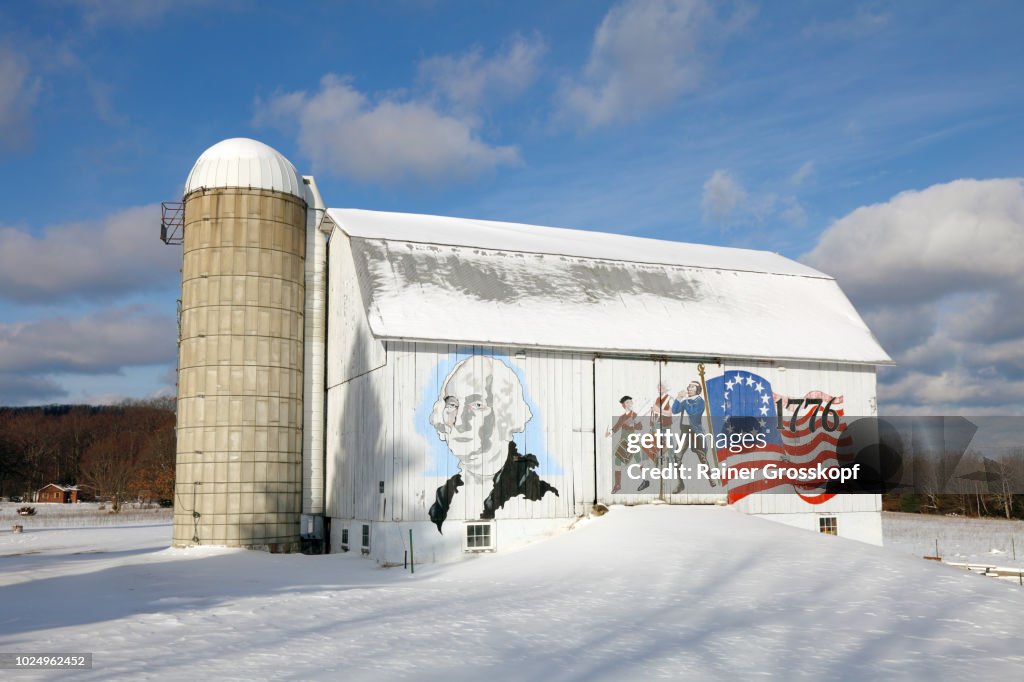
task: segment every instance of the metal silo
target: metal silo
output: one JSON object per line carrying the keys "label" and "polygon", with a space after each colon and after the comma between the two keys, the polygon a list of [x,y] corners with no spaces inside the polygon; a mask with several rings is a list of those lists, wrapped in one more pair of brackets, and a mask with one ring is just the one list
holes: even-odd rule
{"label": "metal silo", "polygon": [[274,149],[251,139],[236,138],[217,143],[200,156],[188,177],[184,194],[182,291],[180,325],[176,490],[173,545],[208,544],[291,551],[298,550],[302,501],[304,288],[308,192],[292,164]]}

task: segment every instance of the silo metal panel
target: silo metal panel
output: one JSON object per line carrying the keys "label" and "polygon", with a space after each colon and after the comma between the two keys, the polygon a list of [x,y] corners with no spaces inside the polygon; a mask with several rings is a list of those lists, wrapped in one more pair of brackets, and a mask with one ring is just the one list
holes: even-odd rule
{"label": "silo metal panel", "polygon": [[[301,497],[301,397],[294,388],[302,373],[302,329],[293,323],[301,312],[264,307],[260,292],[268,292],[278,277],[259,268],[266,261],[255,252],[261,233],[267,230],[305,231],[303,207],[290,210],[278,207],[272,214],[302,218],[300,225],[269,225],[266,217],[253,217],[246,208],[251,199],[267,207],[298,202],[287,194],[240,196],[240,190],[209,191],[192,195],[188,200],[183,281],[190,284],[183,286],[181,366],[192,376],[203,378],[203,396],[194,398],[182,393],[178,433],[189,435],[179,440],[178,462],[193,475],[184,487],[199,479],[203,485],[196,491],[201,544],[233,544],[258,547],[271,545],[286,549],[296,548]],[[183,511],[175,517],[176,528],[175,543],[191,542],[194,519]],[[190,207],[206,203],[224,208],[207,216]],[[289,283],[298,294],[290,302],[301,306],[302,279]],[[193,493],[179,486],[178,494]]]}
{"label": "silo metal panel", "polygon": [[253,158],[248,160],[240,160],[237,166],[237,181],[239,187],[245,187],[252,186],[255,177],[251,171],[253,164]]}

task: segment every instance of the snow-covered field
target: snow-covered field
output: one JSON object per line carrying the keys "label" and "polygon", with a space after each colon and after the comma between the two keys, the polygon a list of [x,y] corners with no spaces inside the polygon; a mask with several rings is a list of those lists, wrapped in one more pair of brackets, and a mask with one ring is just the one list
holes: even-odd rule
{"label": "snow-covered field", "polygon": [[937,545],[940,558],[948,562],[975,563],[1024,569],[1024,521],[987,518],[985,519],[885,512],[883,516],[883,533],[885,546],[919,557],[935,555]]}
{"label": "snow-covered field", "polygon": [[[173,510],[169,508],[147,507],[133,503],[125,504],[117,515],[109,512],[109,505],[103,506],[98,503],[63,504],[57,503],[22,503],[0,502],[0,529],[9,530],[13,524],[23,525],[26,529],[49,528],[81,528],[97,526],[120,526],[134,524],[168,523],[172,519]],[[37,510],[34,516],[22,516],[17,513],[18,509],[28,506]]]}
{"label": "snow-covered field", "polygon": [[[352,554],[317,557],[207,548],[169,550],[170,525],[30,530],[20,536],[0,531],[0,652],[94,652],[94,669],[74,674],[84,679],[257,679],[572,680],[777,678],[1020,679],[1024,673],[1024,589],[902,553],[787,527],[717,507],[617,506],[606,516],[583,522],[572,533],[516,551],[478,557],[456,565],[419,567],[414,576],[400,568],[382,569]],[[5,679],[49,679],[53,672],[6,674]]]}

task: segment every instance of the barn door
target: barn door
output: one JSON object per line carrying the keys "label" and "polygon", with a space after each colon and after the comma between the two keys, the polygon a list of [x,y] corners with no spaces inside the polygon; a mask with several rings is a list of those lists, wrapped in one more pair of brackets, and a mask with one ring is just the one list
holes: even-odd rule
{"label": "barn door", "polygon": [[[703,399],[697,364],[659,360],[633,360],[597,358],[595,362],[595,421],[597,429],[597,466],[598,500],[606,504],[642,504],[658,499],[672,503],[713,503],[724,498],[719,487],[712,487],[708,481],[693,479],[697,465],[707,457],[691,448],[672,447],[656,448],[640,448],[638,452],[629,452],[626,446],[630,434],[652,433],[659,429],[670,432],[678,439],[691,424],[701,424]],[[677,468],[681,464],[688,468],[692,479],[680,481],[676,479],[641,480],[629,475],[641,468]]]}
{"label": "barn door", "polygon": [[629,435],[649,432],[653,421],[650,415],[661,408],[658,388],[661,382],[661,361],[596,358],[595,363],[595,420],[597,439],[597,464],[598,500],[605,504],[634,504],[650,502],[664,494],[663,482],[631,478],[631,465],[652,466],[662,454],[652,449],[631,454],[627,448]]}

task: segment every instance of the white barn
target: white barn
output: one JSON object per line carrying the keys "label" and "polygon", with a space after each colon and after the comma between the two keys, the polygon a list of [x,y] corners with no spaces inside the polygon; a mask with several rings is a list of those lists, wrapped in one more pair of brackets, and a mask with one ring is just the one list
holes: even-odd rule
{"label": "white barn", "polygon": [[[248,359],[230,360],[235,350],[202,351],[217,314],[239,321],[218,326],[225,335],[241,336],[239,354],[253,332],[243,321],[264,319],[244,308],[260,304],[261,282],[239,282],[238,257],[231,275],[236,298],[216,306],[185,302],[185,310],[202,309],[203,336],[183,321],[181,379],[179,394],[179,500],[192,495],[192,508],[176,511],[175,544],[213,543],[291,550],[296,536],[323,537],[330,551],[361,551],[382,563],[401,563],[412,543],[417,561],[450,561],[470,551],[507,549],[568,528],[596,504],[723,504],[789,524],[881,544],[880,499],[878,495],[824,495],[791,486],[714,485],[707,480],[635,480],[635,472],[657,465],[741,464],[752,455],[704,448],[628,448],[628,435],[651,431],[724,433],[729,416],[791,416],[792,401],[811,399],[843,415],[873,416],[876,412],[875,368],[891,362],[832,277],[774,253],[681,243],[594,232],[445,217],[326,208],[311,177],[280,178],[295,169],[275,151],[249,140],[206,151],[185,188],[185,254],[235,248],[259,219],[256,207],[220,218],[214,197],[258,194],[261,201],[279,194],[287,207],[304,206],[303,235],[300,293],[290,298],[301,313],[284,336],[302,352],[284,353],[287,376],[301,376],[302,388],[279,442],[290,447],[292,432],[302,439],[293,456],[275,455],[274,438],[261,455],[260,400],[284,404],[256,371],[247,390]],[[826,457],[828,448],[798,446],[761,420],[761,429],[784,462]],[[260,253],[250,253],[248,278],[261,278]],[[218,237],[217,220],[235,220],[234,236]],[[256,419],[231,418],[232,404],[244,416],[251,392]],[[258,479],[300,475],[302,480],[284,487]],[[246,248],[258,252],[270,239],[253,235]],[[219,275],[205,270],[194,275],[208,288]],[[190,384],[191,367],[201,364],[202,386]],[[191,250],[188,230],[208,232]],[[245,501],[272,490],[273,504]],[[252,457],[246,451],[246,429],[255,429]],[[757,404],[761,412],[741,413],[735,406]],[[276,303],[263,329],[275,327]],[[229,432],[220,449],[218,427]],[[231,487],[237,461],[240,485]]]}

